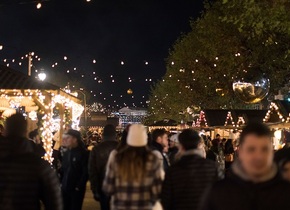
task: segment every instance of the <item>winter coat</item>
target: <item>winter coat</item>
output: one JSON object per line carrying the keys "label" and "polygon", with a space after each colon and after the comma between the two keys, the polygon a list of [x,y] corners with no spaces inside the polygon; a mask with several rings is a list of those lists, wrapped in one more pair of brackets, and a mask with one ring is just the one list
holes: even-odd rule
{"label": "winter coat", "polygon": [[290,210],[289,194],[290,196],[290,184],[280,178],[277,173],[277,167],[273,167],[271,172],[264,177],[262,182],[256,183],[251,182],[244,173],[241,168],[236,161],[233,165],[232,175],[224,180],[221,181],[215,184],[204,201],[204,206],[202,210],[271,210]]}
{"label": "winter coat", "polygon": [[170,164],[168,160],[168,157],[165,156],[163,152],[163,146],[160,144],[154,141],[153,142],[151,148],[152,150],[158,157],[163,166],[164,171],[167,171],[168,167],[169,169]]}
{"label": "winter coat", "polygon": [[106,171],[106,167],[110,154],[113,150],[117,148],[118,144],[118,142],[114,139],[102,139],[104,140],[100,144],[95,146],[92,150],[90,155],[89,166],[89,175],[91,184],[91,188],[94,193],[100,193],[102,190],[103,181],[105,176]]}
{"label": "winter coat", "polygon": [[165,180],[163,184],[162,192],[161,197],[161,202],[163,206],[164,210],[197,210],[203,195],[206,191],[217,179],[217,171],[216,166],[214,161],[203,159],[199,153],[195,150],[186,152],[188,153],[184,155],[173,165],[169,168],[165,176]]}
{"label": "winter coat", "polygon": [[61,179],[62,186],[62,190],[66,192],[73,191],[77,188],[81,191],[85,191],[86,185],[88,178],[88,152],[84,147],[80,146],[77,147],[72,149],[67,150],[64,154],[62,162],[61,171],[62,178]]}
{"label": "winter coat", "polygon": [[7,210],[40,210],[40,200],[44,205],[46,210],[62,210],[62,202],[58,179],[48,162],[40,158],[34,153],[33,146],[28,139],[18,137],[14,137],[7,139],[0,138],[0,209]]}

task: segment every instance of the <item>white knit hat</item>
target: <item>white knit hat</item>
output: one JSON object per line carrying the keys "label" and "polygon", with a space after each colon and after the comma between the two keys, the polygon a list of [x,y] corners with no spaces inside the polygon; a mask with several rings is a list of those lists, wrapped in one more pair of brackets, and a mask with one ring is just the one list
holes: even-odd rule
{"label": "white knit hat", "polygon": [[170,137],[170,141],[177,143],[179,143],[178,138],[179,137],[179,133],[177,133],[175,134]]}
{"label": "white knit hat", "polygon": [[143,147],[147,145],[148,139],[148,138],[146,130],[144,126],[140,124],[134,124],[130,126],[127,138],[127,143],[129,146],[136,147]]}

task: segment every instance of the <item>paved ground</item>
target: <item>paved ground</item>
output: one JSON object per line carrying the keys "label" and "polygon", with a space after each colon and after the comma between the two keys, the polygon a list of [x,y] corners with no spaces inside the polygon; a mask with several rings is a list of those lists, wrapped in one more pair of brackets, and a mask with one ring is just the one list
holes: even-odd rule
{"label": "paved ground", "polygon": [[86,193],[84,201],[82,210],[100,210],[100,208],[99,203],[95,201],[91,192],[89,184],[88,183]]}

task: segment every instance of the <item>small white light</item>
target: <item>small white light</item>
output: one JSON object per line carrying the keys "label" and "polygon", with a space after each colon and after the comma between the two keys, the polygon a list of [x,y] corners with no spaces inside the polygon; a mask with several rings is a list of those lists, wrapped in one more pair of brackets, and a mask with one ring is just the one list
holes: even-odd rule
{"label": "small white light", "polygon": [[37,3],[36,8],[39,9],[43,6],[42,5],[41,3]]}
{"label": "small white light", "polygon": [[121,61],[121,65],[124,65],[124,63],[125,62]]}
{"label": "small white light", "polygon": [[3,45],[0,45],[0,50],[3,50]]}
{"label": "small white light", "polygon": [[43,72],[39,73],[38,76],[39,80],[44,81],[46,78],[46,74]]}
{"label": "small white light", "polygon": [[96,60],[93,60],[93,63],[96,63]]}
{"label": "small white light", "polygon": [[64,56],[64,60],[67,60],[67,56]]}

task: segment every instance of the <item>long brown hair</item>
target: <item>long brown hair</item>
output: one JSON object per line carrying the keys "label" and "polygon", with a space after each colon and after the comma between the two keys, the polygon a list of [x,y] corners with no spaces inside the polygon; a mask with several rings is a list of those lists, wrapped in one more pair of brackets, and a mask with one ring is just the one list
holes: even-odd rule
{"label": "long brown hair", "polygon": [[116,158],[117,168],[119,179],[129,182],[134,181],[138,182],[142,180],[145,176],[147,171],[146,168],[146,164],[148,161],[150,156],[152,156],[152,152],[149,150],[147,146],[143,147],[135,147],[127,146],[127,147],[117,153]]}

